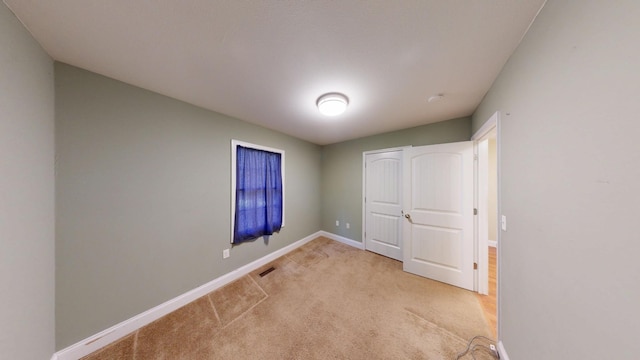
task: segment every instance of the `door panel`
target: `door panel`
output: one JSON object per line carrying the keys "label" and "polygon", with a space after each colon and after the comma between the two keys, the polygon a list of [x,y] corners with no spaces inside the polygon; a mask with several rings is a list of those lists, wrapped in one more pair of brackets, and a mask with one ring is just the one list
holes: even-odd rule
{"label": "door panel", "polygon": [[403,257],[405,271],[413,273],[467,289],[473,290],[473,142],[456,143],[416,147],[406,150],[404,165],[404,203],[407,216],[403,223],[405,242]]}
{"label": "door panel", "polygon": [[428,264],[456,269],[460,268],[460,257],[455,255],[460,253],[462,242],[461,232],[456,230],[439,228],[426,226],[415,226],[413,230],[416,233],[412,240],[413,254],[413,259]]}
{"label": "door panel", "polygon": [[413,175],[413,180],[419,182],[416,186],[413,186],[414,194],[413,192],[414,209],[423,211],[427,214],[439,215],[443,214],[458,213],[461,211],[461,195],[459,191],[460,187],[462,170],[459,165],[461,164],[461,155],[456,153],[426,153],[424,154],[415,156],[412,163]]}
{"label": "door panel", "polygon": [[372,212],[370,220],[373,228],[370,239],[373,241],[399,248],[400,246],[401,240],[398,235],[400,231],[400,226],[402,225],[400,217],[377,213]]}
{"label": "door panel", "polygon": [[402,160],[403,153],[401,150],[381,153],[365,154],[365,249],[402,261],[402,218],[402,203],[403,197],[402,188],[403,164]]}

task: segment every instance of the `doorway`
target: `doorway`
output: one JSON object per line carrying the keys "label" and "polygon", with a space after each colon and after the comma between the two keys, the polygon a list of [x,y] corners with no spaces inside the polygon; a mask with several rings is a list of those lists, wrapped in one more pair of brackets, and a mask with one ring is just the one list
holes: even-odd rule
{"label": "doorway", "polygon": [[476,227],[477,231],[478,247],[477,251],[479,268],[478,277],[478,298],[487,321],[496,336],[499,310],[498,303],[498,282],[499,278],[498,271],[500,229],[498,216],[499,216],[499,149],[499,113],[495,113],[473,137],[476,157],[477,157],[476,206],[478,210],[478,214]]}
{"label": "doorway", "polygon": [[[472,264],[471,285],[464,285],[451,279],[450,274],[430,274],[431,269],[453,269],[453,257],[445,257],[441,254],[465,254],[452,248],[437,252],[444,244],[456,244],[454,234],[469,231],[435,231],[443,226],[420,223],[417,217],[424,210],[432,215],[439,208],[432,206],[434,201],[451,211],[441,195],[458,193],[453,191],[438,191],[433,194],[423,191],[429,187],[416,187],[426,202],[417,209],[412,209],[412,196],[401,199],[400,194],[411,188],[412,176],[406,173],[413,168],[411,158],[415,152],[424,152],[429,155],[417,163],[427,168],[417,172],[428,176],[417,183],[449,184],[451,181],[438,181],[438,176],[452,176],[451,170],[460,166],[448,166],[448,170],[429,171],[432,165],[452,161],[450,148],[443,151],[449,155],[436,154],[441,146],[451,146],[455,144],[435,145],[415,148],[409,147],[363,152],[363,241],[366,249],[401,261],[405,270],[450,284],[476,291],[487,320],[495,335],[499,335],[498,319],[500,311],[498,299],[499,287],[499,265],[500,231],[498,227],[500,210],[499,178],[500,141],[499,112],[496,112],[472,137],[471,145],[473,149],[471,158],[476,157],[471,173],[476,174],[475,184],[471,185],[475,199],[465,209],[478,211],[472,226],[475,231],[471,245],[472,261],[460,261],[459,264]],[[413,240],[411,225],[421,231],[424,239]],[[407,269],[412,263],[422,266],[419,272]],[[377,209],[375,205],[384,204],[386,208]],[[414,247],[423,251],[413,252]],[[469,248],[460,245],[458,249]]]}
{"label": "doorway", "polygon": [[363,237],[365,249],[403,262],[403,269],[408,272],[473,291],[475,290],[474,201],[473,141],[381,150],[363,153]]}

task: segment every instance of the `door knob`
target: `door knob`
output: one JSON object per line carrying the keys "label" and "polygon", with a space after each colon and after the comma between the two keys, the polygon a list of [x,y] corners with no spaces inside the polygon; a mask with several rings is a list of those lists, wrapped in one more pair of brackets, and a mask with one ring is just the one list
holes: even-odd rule
{"label": "door knob", "polygon": [[411,220],[411,218],[410,213],[409,215],[408,213],[404,215],[404,217],[410,220]]}

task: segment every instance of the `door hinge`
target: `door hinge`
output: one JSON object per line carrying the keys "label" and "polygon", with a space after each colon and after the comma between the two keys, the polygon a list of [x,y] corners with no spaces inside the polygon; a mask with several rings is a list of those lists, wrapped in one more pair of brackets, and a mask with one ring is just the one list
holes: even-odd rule
{"label": "door hinge", "polygon": [[477,270],[478,269],[478,265],[475,261],[473,266],[474,270]]}
{"label": "door hinge", "polygon": [[473,215],[478,215],[478,211],[477,208],[474,208],[473,211]]}

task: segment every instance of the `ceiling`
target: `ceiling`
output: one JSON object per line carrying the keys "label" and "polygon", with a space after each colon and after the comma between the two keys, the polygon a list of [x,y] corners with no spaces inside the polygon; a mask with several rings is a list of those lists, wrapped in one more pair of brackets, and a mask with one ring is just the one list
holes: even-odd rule
{"label": "ceiling", "polygon": [[[321,145],[471,115],[516,47],[545,0],[367,0],[314,1],[244,0],[95,0],[3,0],[53,59],[82,68],[208,109],[288,134]],[[350,104],[346,113],[337,117],[324,117],[316,108],[317,97],[328,92],[340,92],[349,96]],[[437,94],[445,95],[441,100],[429,103],[427,98]]]}

